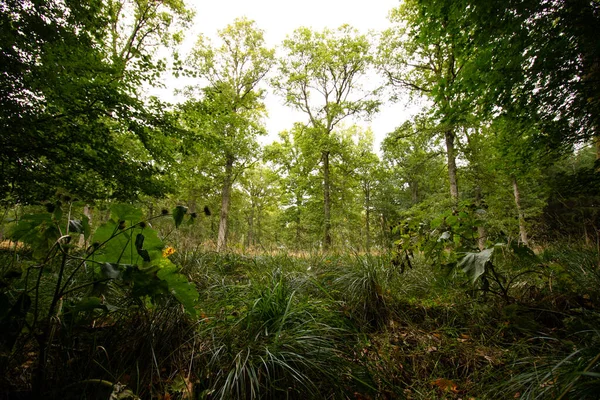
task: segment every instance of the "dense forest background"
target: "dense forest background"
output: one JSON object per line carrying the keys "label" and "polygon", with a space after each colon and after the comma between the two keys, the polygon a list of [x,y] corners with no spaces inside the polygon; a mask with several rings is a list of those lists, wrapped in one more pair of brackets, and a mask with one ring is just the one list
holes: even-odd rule
{"label": "dense forest background", "polygon": [[[219,31],[215,41],[201,34],[188,52],[181,47],[194,15],[183,0],[0,0],[0,202],[4,213],[1,228],[0,353],[3,396],[99,398],[297,398],[596,398],[599,385],[600,169],[600,4],[594,0],[495,1],[404,0],[388,13],[392,28],[365,34],[348,25],[317,31],[298,26],[277,49],[267,47],[260,26],[241,17]],[[379,150],[367,122],[388,102],[422,104],[419,114],[388,132]],[[267,91],[303,116],[281,132],[266,132]],[[173,105],[149,94],[163,75],[186,83],[178,93],[186,100]],[[278,139],[264,145],[267,134]]]}

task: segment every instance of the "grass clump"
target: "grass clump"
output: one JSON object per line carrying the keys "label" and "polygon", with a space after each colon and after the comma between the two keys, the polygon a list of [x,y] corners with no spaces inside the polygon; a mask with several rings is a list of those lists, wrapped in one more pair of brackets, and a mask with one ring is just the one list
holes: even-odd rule
{"label": "grass clump", "polygon": [[195,364],[200,365],[201,391],[213,398],[225,399],[290,398],[322,397],[326,393],[334,397],[339,391],[339,380],[345,373],[340,347],[346,334],[340,327],[339,316],[330,310],[329,304],[322,299],[309,297],[299,288],[293,286],[293,280],[281,269],[273,269],[260,276],[254,275],[247,284],[237,285],[226,284],[219,289],[220,298],[208,305],[198,337],[207,345]]}

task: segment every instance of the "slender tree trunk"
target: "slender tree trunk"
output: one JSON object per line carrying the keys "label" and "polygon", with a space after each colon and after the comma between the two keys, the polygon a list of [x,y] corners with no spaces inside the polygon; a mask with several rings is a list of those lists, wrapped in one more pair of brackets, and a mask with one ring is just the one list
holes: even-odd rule
{"label": "slender tree trunk", "polygon": [[248,220],[248,227],[247,242],[247,246],[248,248],[254,245],[254,222],[255,206],[253,203],[251,206],[250,214]]}
{"label": "slender tree trunk", "polygon": [[331,247],[332,242],[331,233],[331,212],[330,189],[330,180],[329,159],[330,151],[323,151],[322,155],[323,165],[323,179],[324,201],[324,250],[328,251]]}
{"label": "slender tree trunk", "polygon": [[515,176],[512,176],[512,183],[514,195],[515,203],[518,213],[519,226],[520,238],[522,243],[527,246],[529,245],[525,223],[524,213],[523,212],[521,206],[520,194],[516,178]]}
{"label": "slender tree trunk", "polygon": [[227,246],[227,230],[228,216],[232,184],[233,172],[233,164],[234,160],[232,156],[228,156],[226,160],[225,172],[225,176],[222,189],[222,197],[219,228],[218,232],[217,247],[218,252],[225,250]]}
{"label": "slender tree trunk", "polygon": [[301,228],[301,198],[299,194],[296,194],[296,216],[295,214],[296,223],[295,242],[296,250],[300,250]]}
{"label": "slender tree trunk", "polygon": [[418,203],[418,182],[416,181],[412,182],[409,182],[409,186],[411,191],[411,196],[413,206],[414,205]]}
{"label": "slender tree trunk", "polygon": [[445,132],[445,140],[447,153],[448,175],[449,176],[450,192],[452,200],[456,202],[458,199],[457,169],[456,164],[456,158],[454,144],[455,136],[453,130],[449,130]]}
{"label": "slender tree trunk", "polygon": [[368,182],[365,186],[365,203],[366,219],[365,223],[366,235],[366,244],[365,248],[367,253],[370,253],[370,244],[371,240],[370,235],[370,188]]}

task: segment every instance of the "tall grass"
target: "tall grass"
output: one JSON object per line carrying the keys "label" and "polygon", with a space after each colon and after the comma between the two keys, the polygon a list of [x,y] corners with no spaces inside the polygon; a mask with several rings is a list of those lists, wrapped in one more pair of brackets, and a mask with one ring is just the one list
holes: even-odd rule
{"label": "tall grass", "polygon": [[346,375],[340,349],[347,332],[340,327],[339,316],[331,310],[331,304],[324,300],[307,295],[306,279],[300,285],[295,272],[277,266],[279,259],[271,259],[266,262],[259,262],[261,270],[249,270],[242,283],[221,283],[210,288],[211,304],[206,303],[205,320],[199,334],[200,339],[209,344],[196,365],[202,365],[199,375],[204,377],[202,391],[219,399],[298,398],[322,398],[326,394],[333,397],[340,392],[340,378]]}

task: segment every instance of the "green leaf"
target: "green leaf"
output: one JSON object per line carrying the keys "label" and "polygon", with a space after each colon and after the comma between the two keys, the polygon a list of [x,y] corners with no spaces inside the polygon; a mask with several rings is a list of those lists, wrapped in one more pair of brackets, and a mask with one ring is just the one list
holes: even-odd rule
{"label": "green leaf", "polygon": [[457,225],[459,221],[457,216],[451,215],[447,217],[446,217],[445,221],[447,225],[453,227]]}
{"label": "green leaf", "polygon": [[62,207],[61,206],[60,202],[57,202],[56,207],[54,210],[52,215],[55,221],[60,221],[63,215]]}
{"label": "green leaf", "polygon": [[178,271],[177,267],[168,260],[163,258],[160,263],[161,267],[157,273],[158,278],[167,283],[169,291],[184,307],[185,309],[190,315],[195,316],[196,314],[195,306],[199,295],[194,285],[190,282],[188,280],[186,276],[177,272]]}
{"label": "green leaf", "polygon": [[115,204],[111,206],[111,219],[116,222],[121,221],[139,222],[143,218],[143,214],[141,210],[134,206],[127,204]]}
{"label": "green leaf", "polygon": [[175,224],[176,228],[180,226],[183,220],[184,216],[187,212],[188,208],[184,206],[180,205],[179,205],[173,209],[173,217]]}
{"label": "green leaf", "polygon": [[[124,231],[119,230],[117,222],[110,220],[98,228],[94,234],[93,241],[98,243],[102,243],[106,242],[101,248],[97,249],[94,255],[94,261],[124,264],[138,264],[142,261],[146,262],[156,259],[162,258],[162,250],[164,246],[162,242],[159,238],[156,231],[147,227],[143,229],[144,234],[142,235],[142,228],[138,227]],[[136,235],[134,241],[132,235]],[[139,245],[143,245],[143,249]]]}
{"label": "green leaf", "polygon": [[58,229],[54,223],[51,215],[44,213],[38,214],[29,214],[22,216],[18,223],[9,230],[7,237],[14,241],[21,242],[29,245],[33,250],[33,256],[37,259],[41,259],[45,257],[60,235]]}
{"label": "green leaf", "polygon": [[462,271],[470,277],[473,283],[481,276],[486,272],[486,265],[490,260],[493,254],[494,248],[489,248],[477,253],[471,252],[467,253],[460,261],[457,266],[462,268]]}
{"label": "green leaf", "polygon": [[431,226],[432,228],[436,228],[440,226],[442,223],[443,219],[441,217],[439,218],[435,218],[435,219],[431,221]]}

